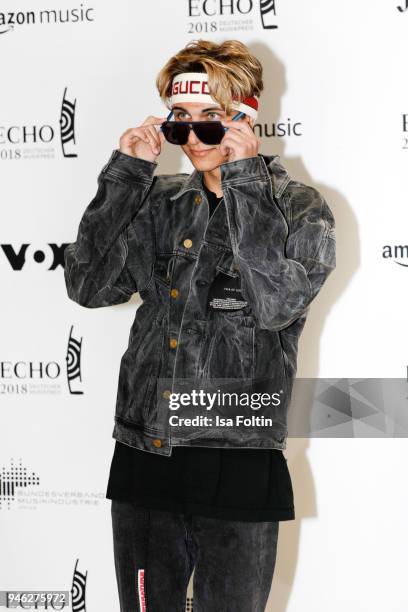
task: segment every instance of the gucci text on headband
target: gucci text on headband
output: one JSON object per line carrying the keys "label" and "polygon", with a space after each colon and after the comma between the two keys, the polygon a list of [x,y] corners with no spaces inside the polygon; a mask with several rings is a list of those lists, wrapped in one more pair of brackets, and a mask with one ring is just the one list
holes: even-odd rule
{"label": "gucci text on headband", "polygon": [[[186,72],[176,75],[173,79],[172,83],[171,96],[167,98],[166,106],[171,109],[174,104],[180,102],[187,102],[191,101],[202,102],[207,102],[217,104],[211,95],[208,88],[208,77],[207,73],[193,72]],[[233,109],[244,113],[256,120],[258,113],[259,100],[257,96],[250,96],[239,101],[237,100],[233,101],[232,106]]]}

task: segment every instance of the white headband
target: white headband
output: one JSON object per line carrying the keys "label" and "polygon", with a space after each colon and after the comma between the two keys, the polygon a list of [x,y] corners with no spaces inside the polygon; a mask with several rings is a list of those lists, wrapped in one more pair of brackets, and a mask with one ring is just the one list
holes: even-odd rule
{"label": "white headband", "polygon": [[[171,110],[172,106],[178,102],[189,102],[189,101],[217,103],[211,95],[208,86],[208,77],[207,73],[193,72],[185,72],[177,75],[173,78],[171,92],[171,96],[167,98],[166,106]],[[240,101],[236,100],[232,103],[233,110],[241,111],[256,120],[258,114],[259,98],[256,96],[251,96]]]}

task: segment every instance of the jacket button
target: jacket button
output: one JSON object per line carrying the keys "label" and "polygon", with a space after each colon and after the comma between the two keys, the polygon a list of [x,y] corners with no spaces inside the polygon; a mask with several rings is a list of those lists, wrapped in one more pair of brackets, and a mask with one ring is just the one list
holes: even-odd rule
{"label": "jacket button", "polygon": [[156,447],[158,448],[162,446],[162,443],[160,439],[153,439],[152,444]]}
{"label": "jacket button", "polygon": [[237,265],[233,265],[233,269],[232,267],[233,271],[234,271],[238,272],[239,270],[239,266]]}
{"label": "jacket button", "polygon": [[200,204],[202,200],[202,197],[200,195],[196,195],[194,199],[194,200],[196,204]]}
{"label": "jacket button", "polygon": [[192,245],[192,240],[190,239],[186,239],[183,241],[183,245],[187,248],[190,248]]}
{"label": "jacket button", "polygon": [[172,348],[176,348],[178,343],[177,340],[178,339],[173,338],[171,339],[170,340],[170,347]]}
{"label": "jacket button", "polygon": [[171,395],[171,391],[169,390],[164,390],[162,394],[165,399],[169,399],[170,395]]}
{"label": "jacket button", "polygon": [[179,293],[179,290],[177,288],[172,288],[170,294],[172,295],[170,296],[174,298],[178,297]]}

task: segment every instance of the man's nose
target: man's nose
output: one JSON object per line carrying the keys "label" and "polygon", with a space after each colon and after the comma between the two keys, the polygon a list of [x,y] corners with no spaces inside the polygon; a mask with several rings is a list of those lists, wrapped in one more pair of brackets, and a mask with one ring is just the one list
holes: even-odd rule
{"label": "man's nose", "polygon": [[195,133],[193,129],[190,127],[188,140],[188,144],[191,145],[195,145],[200,142]]}

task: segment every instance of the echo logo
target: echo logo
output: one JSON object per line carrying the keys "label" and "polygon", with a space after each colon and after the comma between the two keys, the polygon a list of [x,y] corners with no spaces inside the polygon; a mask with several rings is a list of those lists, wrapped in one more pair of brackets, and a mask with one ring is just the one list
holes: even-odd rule
{"label": "echo logo", "polygon": [[[9,125],[0,125],[0,160],[11,159],[17,159],[47,158],[54,156],[54,149],[50,148],[56,139],[56,135],[58,129],[53,121],[42,124],[26,124],[15,121]],[[76,100],[68,98],[67,93],[67,87],[65,87],[63,94],[59,111],[59,139],[63,157],[68,158],[79,157],[75,150],[76,143],[75,136],[75,122]],[[47,145],[47,149],[39,149],[38,145]],[[29,148],[33,145],[37,145],[35,148]]]}
{"label": "echo logo", "polygon": [[227,16],[246,17],[252,16],[256,8],[253,4],[257,4],[261,19],[263,29],[276,29],[278,26],[276,22],[276,5],[275,0],[260,0],[256,3],[252,0],[189,0],[188,5],[188,16],[191,18],[214,18]]}

